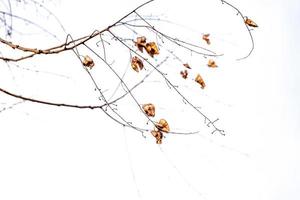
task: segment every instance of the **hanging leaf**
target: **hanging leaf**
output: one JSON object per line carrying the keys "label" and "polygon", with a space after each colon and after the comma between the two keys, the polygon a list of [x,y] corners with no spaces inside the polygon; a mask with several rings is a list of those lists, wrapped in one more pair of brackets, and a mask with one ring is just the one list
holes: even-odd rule
{"label": "hanging leaf", "polygon": [[196,78],[195,79],[196,82],[200,84],[202,89],[206,88],[204,87],[206,86],[204,81],[200,74],[197,74]]}
{"label": "hanging leaf", "polygon": [[152,133],[151,134],[156,138],[156,142],[157,144],[161,144],[162,143],[163,133],[159,132],[161,131],[154,130],[150,132]]}
{"label": "hanging leaf", "polygon": [[140,51],[143,52],[143,48],[145,48],[146,42],[146,37],[144,36],[140,36],[142,37],[137,37],[137,42],[136,40],[135,44]]}
{"label": "hanging leaf", "polygon": [[166,120],[164,119],[160,119],[158,123],[156,124],[156,128],[161,131],[168,133],[170,130],[169,126]]}
{"label": "hanging leaf", "polygon": [[206,40],[206,42],[209,46],[211,43],[210,44],[210,39],[209,38],[210,34],[204,34],[202,38],[205,42]]}
{"label": "hanging leaf", "polygon": [[82,63],[84,66],[90,68],[91,70],[94,66],[95,65],[93,59],[92,61],[92,57],[91,59],[87,54],[85,57],[84,55],[84,58],[82,62]]}
{"label": "hanging leaf", "polygon": [[188,71],[186,70],[182,71],[180,71],[180,73],[182,77],[182,78],[187,79],[188,73]]}
{"label": "hanging leaf", "polygon": [[252,20],[246,17],[245,21],[245,25],[246,24],[249,26],[254,27],[258,27],[258,25]]}
{"label": "hanging leaf", "polygon": [[153,104],[149,103],[150,104],[144,104],[142,107],[144,111],[147,115],[147,116],[154,117],[155,115],[155,106]]}
{"label": "hanging leaf", "polygon": [[188,63],[184,63],[186,64],[183,64],[183,66],[189,69],[191,69],[190,65]]}
{"label": "hanging leaf", "polygon": [[212,68],[214,68],[219,67],[215,64],[217,63],[213,60],[211,59],[209,60],[207,65]]}
{"label": "hanging leaf", "polygon": [[159,50],[155,42],[152,42],[146,43],[146,37],[144,36],[140,36],[142,37],[137,37],[137,38],[136,42],[134,42],[137,47],[139,50],[139,51],[143,52],[144,47],[145,49],[150,56],[153,57],[154,55],[158,55],[159,54]]}
{"label": "hanging leaf", "polygon": [[150,42],[146,44],[145,48],[148,54],[152,57],[155,55],[158,55],[159,53],[158,47],[157,46],[155,42]]}
{"label": "hanging leaf", "polygon": [[137,72],[138,72],[143,69],[144,66],[142,60],[140,59],[136,56],[132,57],[131,63],[132,69],[136,71]]}

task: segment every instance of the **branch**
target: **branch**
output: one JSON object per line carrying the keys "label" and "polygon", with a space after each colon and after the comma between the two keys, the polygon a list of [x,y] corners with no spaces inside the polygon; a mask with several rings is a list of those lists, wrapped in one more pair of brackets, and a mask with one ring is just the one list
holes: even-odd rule
{"label": "branch", "polygon": [[[159,31],[144,18],[138,14],[138,10],[154,0],[150,0],[142,4],[109,26],[101,30],[95,30],[90,34],[79,38],[73,39],[69,33],[67,36],[65,42],[59,45],[44,49],[31,48],[15,44],[0,37],[0,42],[9,48],[21,51],[25,54],[19,58],[0,57],[3,60],[7,62],[16,62],[27,59],[39,54],[49,55],[52,54],[57,54],[66,51],[72,50],[80,61],[99,94],[99,100],[105,102],[101,105],[78,105],[62,103],[57,103],[26,97],[12,93],[4,89],[0,88],[0,92],[22,100],[37,103],[54,106],[75,108],[80,109],[100,109],[108,116],[119,124],[125,127],[129,127],[141,132],[148,131],[152,131],[147,129],[138,127],[134,125],[121,115],[122,113],[117,108],[112,106],[116,102],[122,99],[127,95],[130,95],[132,99],[144,116],[156,127],[156,124],[144,111],[141,107],[141,105],[133,94],[132,91],[137,87],[142,84],[147,77],[154,71],[158,72],[166,82],[169,88],[174,90],[182,99],[188,105],[204,118],[204,124],[213,128],[212,133],[217,132],[224,136],[224,130],[219,129],[216,125],[218,119],[214,120],[211,119],[182,94],[178,87],[172,83],[164,73],[157,66],[153,64],[139,52],[135,51],[133,46],[128,45],[128,41],[136,42],[130,38],[123,39],[116,34],[114,30],[119,26],[127,27],[137,35],[139,34],[133,29],[140,27],[145,29],[160,38],[163,43],[163,38],[183,49],[205,56],[220,56],[224,54],[218,54],[206,48],[200,46],[168,35]],[[122,78],[107,60],[105,41],[101,36],[106,32],[111,34],[113,39],[114,39],[124,47],[134,54],[135,54],[152,67],[152,71],[133,87],[129,88],[125,82],[123,75]],[[122,86],[125,92],[125,93],[112,101],[108,100],[101,89],[97,84],[94,77],[82,62],[81,55],[79,52],[79,46],[84,46],[97,56],[110,70],[119,80],[120,84],[116,87]],[[86,43],[97,36],[99,36],[103,51],[103,56],[98,53],[88,46]],[[251,38],[252,47],[248,55],[237,60],[246,59],[252,52],[254,48],[254,41],[249,27],[245,24],[243,14],[235,7],[229,3],[223,0],[220,1],[235,9],[242,18]],[[133,13],[142,22],[137,25],[122,21]],[[184,133],[170,132],[176,134],[193,134],[198,132]],[[174,54],[170,51],[168,52],[174,56]],[[179,61],[179,58],[175,56]]]}
{"label": "branch", "polygon": [[46,33],[57,39],[57,36],[52,33],[45,28],[38,24],[37,24],[34,22],[28,19],[15,15],[11,13],[3,12],[5,11],[0,11],[0,14],[6,15],[12,17],[17,18],[15,19],[23,20],[23,21],[33,25],[37,27]]}
{"label": "branch", "polygon": [[[151,0],[142,4],[121,18],[111,25],[104,29],[100,31],[94,31],[93,33],[83,37],[75,39],[71,41],[67,42],[68,36],[66,38],[66,42],[60,45],[56,46],[46,49],[40,49],[34,48],[24,47],[20,45],[13,44],[13,43],[0,38],[0,42],[11,47],[11,48],[20,50],[24,52],[30,52],[31,54],[24,56],[16,58],[12,58],[6,57],[1,56],[0,59],[5,61],[8,62],[16,62],[27,59],[39,54],[57,54],[62,52],[65,51],[71,50],[97,36],[113,27],[118,23],[133,13],[135,13],[137,10],[155,0]],[[26,19],[21,18],[25,21]],[[0,13],[3,13],[1,10]],[[41,28],[41,27],[37,25],[37,26]],[[17,17],[19,16],[14,16]]]}
{"label": "branch", "polygon": [[242,60],[245,59],[250,56],[254,49],[254,41],[251,31],[248,26],[245,22],[244,19],[245,21],[245,17],[240,11],[240,10],[231,4],[224,0],[221,0],[222,4],[224,4],[224,3],[231,7],[236,11],[237,11],[237,14],[240,15],[247,30],[251,39],[252,46],[250,50],[247,55],[241,58],[236,59],[238,60]]}
{"label": "branch", "polygon": [[27,97],[26,97],[12,93],[2,88],[0,88],[0,90],[1,92],[13,97],[26,101],[28,101],[41,104],[53,106],[64,107],[68,107],[82,109],[98,109],[103,107],[107,105],[105,104],[98,106],[92,106],[80,105],[76,105],[61,103],[55,103],[47,101],[39,100]]}
{"label": "branch", "polygon": [[226,135],[224,134],[224,130],[222,130],[216,127],[215,123],[202,112],[195,106],[182,94],[181,93],[171,81],[166,77],[164,73],[155,67],[155,66],[139,53],[138,53],[135,51],[123,41],[117,36],[112,32],[109,29],[108,32],[129,50],[141,58],[146,62],[156,71],[160,74],[171,87],[171,88],[175,90],[178,95],[183,98],[184,101],[189,105],[197,112],[202,116],[204,117],[206,123],[207,120],[210,125],[211,123],[214,129],[212,133],[217,132],[218,132],[222,135]]}

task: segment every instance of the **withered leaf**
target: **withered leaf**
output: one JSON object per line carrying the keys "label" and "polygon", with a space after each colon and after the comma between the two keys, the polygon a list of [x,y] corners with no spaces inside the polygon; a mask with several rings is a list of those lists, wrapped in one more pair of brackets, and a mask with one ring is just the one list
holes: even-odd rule
{"label": "withered leaf", "polygon": [[165,119],[160,119],[158,123],[156,123],[156,128],[161,131],[168,133],[170,130],[168,123]]}
{"label": "withered leaf", "polygon": [[161,144],[162,143],[163,133],[159,131],[155,130],[154,130],[150,132],[152,133],[151,134],[156,138],[156,142],[157,144]]}
{"label": "withered leaf", "polygon": [[186,64],[183,64],[183,66],[189,69],[191,69],[190,65],[188,63],[184,63]]}
{"label": "withered leaf", "polygon": [[135,44],[140,51],[143,52],[143,48],[145,48],[146,42],[146,37],[144,36],[140,36],[142,37],[137,37],[137,42],[136,40]]}
{"label": "withered leaf", "polygon": [[206,86],[204,81],[200,74],[197,74],[195,80],[196,82],[200,84],[202,89],[206,88],[204,87]]}
{"label": "withered leaf", "polygon": [[203,40],[206,41],[206,42],[209,46],[211,43],[209,38],[210,34],[204,34],[202,37]]}
{"label": "withered leaf", "polygon": [[211,59],[209,60],[207,65],[212,68],[214,68],[219,67],[215,64],[217,63],[213,60]]}
{"label": "withered leaf", "polygon": [[148,54],[152,57],[155,55],[158,55],[159,53],[158,47],[157,46],[155,42],[148,42],[150,43],[146,43],[145,48]]}
{"label": "withered leaf", "polygon": [[188,71],[186,70],[182,71],[180,71],[180,73],[182,77],[182,78],[187,79],[188,73]]}
{"label": "withered leaf", "polygon": [[149,103],[148,104],[144,104],[142,107],[144,111],[147,115],[147,116],[154,117],[155,115],[155,106],[153,104]]}
{"label": "withered leaf", "polygon": [[143,69],[144,66],[142,60],[140,59],[136,56],[132,57],[131,63],[132,69],[133,69],[137,72],[138,72]]}
{"label": "withered leaf", "polygon": [[91,70],[94,66],[95,65],[93,59],[87,55],[85,56],[84,57],[84,58],[82,62],[82,63],[84,66],[90,68]]}
{"label": "withered leaf", "polygon": [[258,25],[252,20],[246,17],[245,21],[245,25],[246,24],[249,26],[254,27],[258,27]]}

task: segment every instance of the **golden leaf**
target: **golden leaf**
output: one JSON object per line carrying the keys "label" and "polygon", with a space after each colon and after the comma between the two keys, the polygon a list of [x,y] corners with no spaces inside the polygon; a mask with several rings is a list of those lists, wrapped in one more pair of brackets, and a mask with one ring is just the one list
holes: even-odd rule
{"label": "golden leaf", "polygon": [[92,57],[91,59],[87,54],[85,57],[84,55],[84,61],[83,59],[82,63],[84,66],[90,68],[91,70],[94,66],[95,65],[93,59],[92,61]]}
{"label": "golden leaf", "polygon": [[210,39],[209,38],[210,34],[204,34],[202,38],[205,42],[206,40],[206,42],[209,46],[211,43],[210,44]]}
{"label": "golden leaf", "polygon": [[183,66],[189,69],[191,69],[190,65],[188,63],[184,63],[186,64],[183,64]]}
{"label": "golden leaf", "polygon": [[196,78],[195,79],[196,82],[200,84],[202,89],[206,88],[204,87],[206,86],[204,81],[200,74],[197,74]]}
{"label": "golden leaf", "polygon": [[187,79],[188,74],[187,70],[183,70],[185,71],[180,71],[180,73],[182,77],[182,78]]}
{"label": "golden leaf", "polygon": [[135,44],[140,51],[143,52],[143,48],[145,48],[146,42],[146,37],[144,36],[140,36],[142,37],[137,37],[137,42],[136,40]]}
{"label": "golden leaf", "polygon": [[162,143],[163,133],[162,133],[159,131],[154,130],[150,132],[152,133],[151,134],[156,138],[156,142],[157,144],[161,144]]}
{"label": "golden leaf", "polygon": [[258,27],[258,25],[252,20],[246,17],[245,21],[245,25],[246,24],[249,26],[254,27]]}
{"label": "golden leaf", "polygon": [[219,67],[215,64],[217,63],[213,60],[211,59],[209,60],[207,65],[212,68],[214,68]]}
{"label": "golden leaf", "polygon": [[155,55],[158,55],[159,53],[158,47],[157,46],[155,42],[150,42],[146,44],[145,47],[146,50],[148,54],[152,57]]}
{"label": "golden leaf", "polygon": [[138,72],[143,69],[144,66],[142,60],[140,59],[136,56],[132,57],[131,63],[132,69],[133,69],[137,72]]}
{"label": "golden leaf", "polygon": [[155,115],[155,106],[153,104],[149,103],[150,104],[144,104],[142,107],[144,111],[147,115],[147,116],[154,117]]}
{"label": "golden leaf", "polygon": [[170,130],[168,123],[165,119],[160,119],[158,123],[156,123],[156,126],[158,130],[168,133]]}

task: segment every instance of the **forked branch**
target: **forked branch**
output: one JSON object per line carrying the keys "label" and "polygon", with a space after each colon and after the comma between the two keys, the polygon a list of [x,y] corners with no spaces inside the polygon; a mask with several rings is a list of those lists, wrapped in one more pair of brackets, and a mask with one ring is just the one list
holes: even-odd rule
{"label": "forked branch", "polygon": [[[145,29],[151,34],[155,34],[161,41],[165,40],[175,45],[180,48],[205,57],[214,57],[223,56],[223,54],[219,54],[209,49],[196,44],[191,43],[162,32],[154,26],[137,11],[154,0],[150,0],[142,4],[131,11],[109,26],[101,30],[96,30],[85,36],[74,39],[68,34],[64,43],[45,49],[32,48],[12,43],[6,39],[0,38],[0,43],[8,48],[22,52],[24,54],[19,57],[11,57],[1,56],[0,59],[7,63],[25,60],[41,54],[45,55],[58,54],[67,51],[73,51],[94,86],[99,93],[100,105],[81,105],[51,102],[44,100],[27,97],[14,93],[0,87],[0,92],[10,96],[21,100],[45,105],[81,109],[100,109],[110,118],[122,126],[131,128],[142,133],[146,132],[150,132],[156,137],[158,144],[163,137],[163,133],[169,132],[175,134],[194,134],[200,131],[184,132],[169,131],[168,123],[163,119],[160,120],[161,124],[152,119],[154,114],[149,115],[141,105],[140,101],[133,95],[133,90],[142,85],[146,79],[154,72],[160,75],[161,79],[167,83],[168,87],[174,91],[185,103],[204,119],[204,124],[212,129],[211,133],[218,133],[225,136],[224,130],[218,128],[216,124],[219,119],[214,120],[210,118],[197,106],[193,104],[191,100],[184,95],[179,87],[173,83],[163,71],[159,67],[164,61],[160,64],[156,64],[142,54],[143,50],[147,52],[149,56],[153,58],[159,54],[159,46],[154,42],[146,43],[146,39],[144,36],[140,37],[139,33],[134,29]],[[123,76],[119,74],[107,60],[106,42],[103,37],[107,35],[117,43],[126,48],[130,54],[131,64],[136,72],[143,70],[144,64],[151,67],[151,71],[146,74],[143,79],[130,88]],[[124,92],[113,100],[106,97],[90,71],[94,65],[94,61],[88,56],[81,56],[79,47],[85,47],[101,61],[104,66],[111,71],[119,83],[115,91],[119,88],[123,88]],[[125,96],[129,96],[147,121],[155,127],[154,130],[148,128],[140,127],[129,121],[114,107],[118,101],[122,100]],[[245,20],[245,16],[234,6],[226,1],[221,0],[221,2],[233,8],[243,20],[251,40],[252,46],[247,55],[237,60],[241,60],[250,56],[254,48],[254,42],[249,25]],[[187,69],[191,69],[187,63],[183,63],[179,57],[171,50],[165,48],[168,55],[165,60],[170,55],[181,61],[186,70],[181,72],[182,77],[186,80],[188,73]],[[117,27],[124,27],[128,29],[132,32],[136,38],[121,38],[117,32]],[[101,38],[96,44],[102,50],[103,54],[98,52],[87,44],[97,37]],[[205,83],[199,73],[194,80],[200,84],[203,90],[205,87]],[[209,60],[208,67],[213,68],[218,67],[213,60]],[[135,20],[126,20],[130,15],[135,15]],[[134,39],[144,40],[144,43],[139,43]],[[207,45],[209,45],[208,38],[206,38]],[[137,20],[141,23],[136,24]],[[112,97],[116,94],[114,91]]]}

